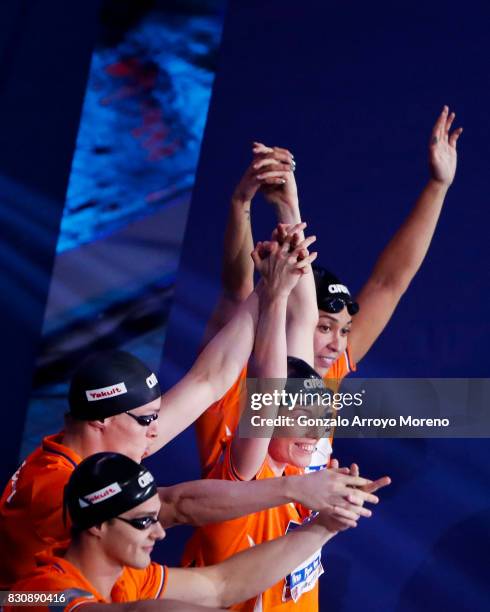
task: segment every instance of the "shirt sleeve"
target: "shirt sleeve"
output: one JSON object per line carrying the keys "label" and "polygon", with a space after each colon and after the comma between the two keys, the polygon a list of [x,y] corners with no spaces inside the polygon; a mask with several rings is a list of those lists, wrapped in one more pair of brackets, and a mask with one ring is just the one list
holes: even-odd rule
{"label": "shirt sleeve", "polygon": [[132,574],[135,580],[136,588],[136,599],[157,599],[162,598],[166,589],[167,579],[168,574],[167,567],[154,562],[151,562],[149,566],[142,570],[133,570]]}
{"label": "shirt sleeve", "polygon": [[56,469],[48,470],[36,477],[33,484],[30,510],[32,525],[39,538],[48,545],[58,544],[70,539],[70,525],[68,515],[65,524],[63,514],[63,502],[64,488],[67,483],[72,471],[58,466]]}
{"label": "shirt sleeve", "polygon": [[[246,480],[237,470],[233,463],[231,450],[233,439],[230,439],[226,444],[220,457],[218,462],[206,478],[215,479],[237,481],[242,481]],[[256,479],[260,479],[265,464],[265,460],[264,463],[254,477]]]}

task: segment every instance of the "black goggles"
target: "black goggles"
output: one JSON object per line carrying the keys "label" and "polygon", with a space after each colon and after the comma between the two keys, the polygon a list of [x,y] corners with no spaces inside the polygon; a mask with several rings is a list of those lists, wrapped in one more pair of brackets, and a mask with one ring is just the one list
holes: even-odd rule
{"label": "black goggles", "polygon": [[149,415],[135,415],[130,412],[127,411],[124,413],[130,416],[135,420],[137,421],[140,426],[144,426],[145,427],[149,426],[152,422],[158,419],[158,413],[154,413]]}
{"label": "black goggles", "polygon": [[330,297],[322,299],[320,306],[321,310],[334,314],[338,313],[342,311],[345,306],[348,312],[351,316],[355,315],[359,310],[359,306],[357,303],[347,299],[338,297]]}
{"label": "black goggles", "polygon": [[124,518],[119,516],[115,518],[124,522],[130,525],[134,528],[138,530],[144,530],[157,523],[159,519],[153,516],[147,516],[130,519]]}

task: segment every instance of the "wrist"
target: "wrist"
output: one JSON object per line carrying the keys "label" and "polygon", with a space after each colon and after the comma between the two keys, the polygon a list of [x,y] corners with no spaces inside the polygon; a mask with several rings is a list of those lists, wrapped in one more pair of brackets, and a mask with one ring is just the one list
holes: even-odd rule
{"label": "wrist", "polygon": [[297,490],[300,483],[301,476],[286,476],[275,480],[279,481],[280,489],[280,495],[283,499],[283,504],[299,502],[298,497]]}
{"label": "wrist", "polygon": [[251,198],[246,198],[246,197],[236,193],[234,193],[231,199],[231,203],[234,208],[243,209],[241,208],[246,208],[250,209],[252,200]]}
{"label": "wrist", "polygon": [[293,224],[300,223],[301,219],[299,207],[299,202],[296,198],[295,200],[287,203],[283,202],[275,203],[274,207],[278,222],[283,223]]}
{"label": "wrist", "polygon": [[283,306],[284,304],[287,308],[287,303],[290,291],[270,285],[263,279],[264,281],[258,290],[259,302],[262,307]]}
{"label": "wrist", "polygon": [[444,182],[431,177],[427,185],[427,188],[439,194],[445,195],[449,189],[451,183]]}
{"label": "wrist", "polygon": [[316,519],[311,523],[304,527],[313,533],[318,534],[318,537],[322,539],[322,545],[323,545],[334,537],[338,532],[330,530]]}

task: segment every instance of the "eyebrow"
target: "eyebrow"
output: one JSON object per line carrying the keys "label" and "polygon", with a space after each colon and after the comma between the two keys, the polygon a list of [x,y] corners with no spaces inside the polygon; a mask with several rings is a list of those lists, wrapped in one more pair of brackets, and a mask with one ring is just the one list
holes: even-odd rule
{"label": "eyebrow", "polygon": [[[333,322],[338,325],[340,325],[340,321],[336,318],[328,314],[321,314],[319,317],[319,322],[323,319],[328,319],[328,320]],[[347,323],[341,326],[344,327],[351,325],[353,321],[351,318]]]}
{"label": "eyebrow", "polygon": [[149,516],[157,517],[158,515],[158,511],[154,510],[156,511],[145,511],[147,512],[142,511],[135,515],[130,517],[124,517],[130,519],[141,518]]}

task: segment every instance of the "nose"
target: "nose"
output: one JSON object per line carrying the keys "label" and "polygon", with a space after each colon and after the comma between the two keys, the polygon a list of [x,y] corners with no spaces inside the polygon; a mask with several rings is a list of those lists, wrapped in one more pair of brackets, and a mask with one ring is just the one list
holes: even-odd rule
{"label": "nose", "polygon": [[336,332],[334,333],[333,333],[331,338],[328,344],[329,349],[337,352],[339,351],[340,343],[340,332]]}
{"label": "nose", "polygon": [[157,418],[156,420],[152,421],[148,427],[147,428],[147,437],[152,438],[156,438],[158,435],[158,427],[159,419]]}
{"label": "nose", "polygon": [[161,540],[165,538],[166,534],[166,533],[160,522],[158,522],[153,525],[152,536],[155,541]]}

